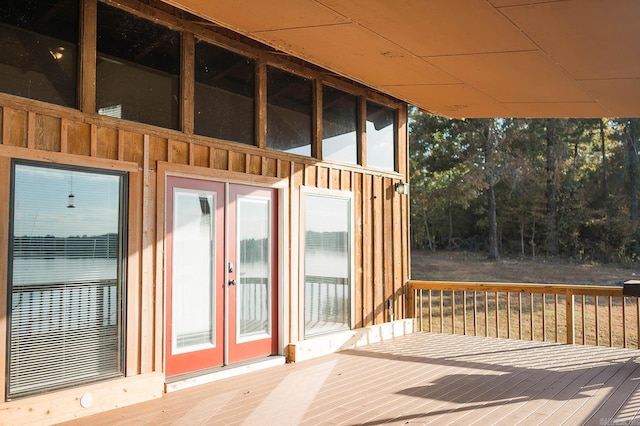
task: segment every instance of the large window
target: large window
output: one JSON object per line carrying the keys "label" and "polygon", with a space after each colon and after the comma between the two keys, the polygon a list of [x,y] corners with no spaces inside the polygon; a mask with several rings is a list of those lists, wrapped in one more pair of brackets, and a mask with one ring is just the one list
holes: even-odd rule
{"label": "large window", "polygon": [[77,106],[77,83],[79,23],[79,0],[1,0],[0,6],[0,91],[20,96],[70,107]]}
{"label": "large window", "polygon": [[15,162],[12,168],[11,229],[9,273],[10,303],[8,354],[8,397],[13,398],[122,375],[123,370],[122,302],[123,288],[123,219],[126,179],[125,175],[93,170],[54,168],[38,164]]}
{"label": "large window", "polygon": [[311,155],[312,116],[312,81],[307,79],[269,66],[267,78],[267,147],[291,153],[309,156]]}
{"label": "large window", "polygon": [[366,117],[366,151],[367,155],[366,162],[367,167],[391,170],[395,170],[395,145],[396,123],[396,110],[376,103],[371,101],[367,101],[366,106],[367,110]]}
{"label": "large window", "polygon": [[180,46],[180,33],[103,3],[98,3],[96,83],[97,110],[99,114],[175,129],[179,128]]}
{"label": "large window", "polygon": [[305,338],[341,330],[349,329],[351,324],[351,283],[352,257],[351,242],[352,234],[351,195],[339,195],[311,192],[309,190],[304,192],[304,328]]}
{"label": "large window", "polygon": [[324,86],[322,95],[323,111],[323,120],[322,155],[323,159],[341,161],[356,164],[358,160],[357,129],[357,97],[353,95],[328,86]]}
{"label": "large window", "polygon": [[196,134],[249,144],[254,144],[255,61],[222,48],[199,40],[195,47],[195,115],[194,120]]}

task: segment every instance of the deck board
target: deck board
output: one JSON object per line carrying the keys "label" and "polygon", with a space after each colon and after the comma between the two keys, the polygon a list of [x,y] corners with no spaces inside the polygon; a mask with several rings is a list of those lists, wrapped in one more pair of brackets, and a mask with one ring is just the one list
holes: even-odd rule
{"label": "deck board", "polygon": [[295,425],[376,425],[475,424],[479,425],[590,424],[594,425],[637,422],[640,417],[640,351],[634,350],[427,333],[417,333],[307,361],[275,367],[167,394],[160,399],[96,415],[66,424],[117,425],[133,424],[174,425],[201,424],[219,425],[264,424]]}

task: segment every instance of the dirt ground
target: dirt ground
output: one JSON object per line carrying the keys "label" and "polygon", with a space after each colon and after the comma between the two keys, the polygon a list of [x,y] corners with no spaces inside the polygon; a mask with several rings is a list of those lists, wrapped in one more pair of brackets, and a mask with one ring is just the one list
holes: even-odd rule
{"label": "dirt ground", "polygon": [[486,259],[486,255],[466,252],[445,252],[415,251],[411,252],[411,278],[421,280],[468,281],[491,282],[514,282],[552,284],[621,285],[623,281],[631,279],[640,279],[640,264],[614,265],[606,265],[590,263],[571,263],[566,261],[542,259],[530,260],[505,259],[495,262],[491,262]]}

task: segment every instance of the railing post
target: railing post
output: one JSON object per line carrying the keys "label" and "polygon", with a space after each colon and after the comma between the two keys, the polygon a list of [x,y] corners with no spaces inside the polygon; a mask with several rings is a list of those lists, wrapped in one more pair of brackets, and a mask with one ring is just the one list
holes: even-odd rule
{"label": "railing post", "polygon": [[571,289],[567,289],[566,292],[566,332],[567,344],[575,344],[574,327],[574,313],[573,292]]}

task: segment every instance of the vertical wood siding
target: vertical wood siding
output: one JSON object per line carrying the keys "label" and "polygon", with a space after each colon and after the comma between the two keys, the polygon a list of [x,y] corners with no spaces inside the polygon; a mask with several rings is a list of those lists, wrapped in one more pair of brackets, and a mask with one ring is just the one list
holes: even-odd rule
{"label": "vertical wood siding", "polygon": [[[287,180],[288,187],[287,223],[296,228],[299,223],[300,185],[353,192],[354,245],[355,267],[353,272],[354,328],[388,322],[387,302],[391,300],[395,320],[404,317],[404,294],[408,271],[408,198],[395,193],[394,185],[406,176],[406,166],[400,165],[401,174],[374,172],[357,166],[335,165],[264,149],[214,140],[78,112],[0,94],[0,166],[0,194],[5,202],[0,210],[0,236],[2,260],[0,264],[1,290],[7,284],[6,245],[8,238],[9,158],[21,158],[91,167],[104,167],[129,171],[127,303],[127,348],[126,371],[127,376],[162,370],[163,332],[163,285],[162,220],[156,206],[163,205],[164,195],[157,193],[158,174],[157,163],[163,162],[190,167],[194,176],[203,169],[244,173],[251,182],[251,176],[263,176]],[[290,256],[287,262],[291,269],[289,277],[298,277],[299,230],[292,230],[289,235]],[[0,315],[0,351],[5,352],[5,338],[4,315]],[[6,290],[0,292],[0,314],[6,310]],[[406,162],[406,140],[402,140],[398,158]],[[291,325],[289,340],[298,340],[298,324]],[[299,297],[301,289],[289,289],[288,294],[294,299]],[[286,300],[285,308],[288,312],[298,300]],[[299,320],[292,316],[291,323]]]}

